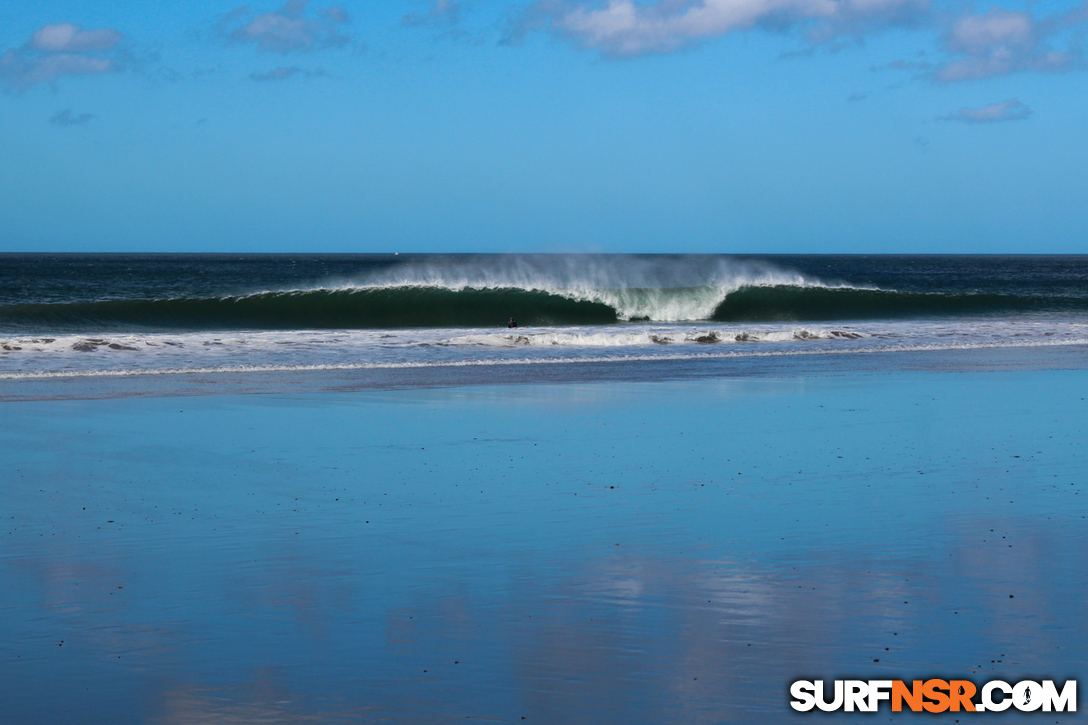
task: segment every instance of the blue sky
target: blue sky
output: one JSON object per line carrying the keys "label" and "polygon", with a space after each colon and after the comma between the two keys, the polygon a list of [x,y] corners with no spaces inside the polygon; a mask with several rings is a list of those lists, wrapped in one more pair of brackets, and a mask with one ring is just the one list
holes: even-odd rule
{"label": "blue sky", "polygon": [[1088,3],[1048,2],[990,4],[911,0],[409,0],[265,3],[199,2],[150,6],[144,2],[11,1],[0,10],[0,251],[382,252],[387,251],[846,252],[1088,252],[1088,86],[1083,51]]}

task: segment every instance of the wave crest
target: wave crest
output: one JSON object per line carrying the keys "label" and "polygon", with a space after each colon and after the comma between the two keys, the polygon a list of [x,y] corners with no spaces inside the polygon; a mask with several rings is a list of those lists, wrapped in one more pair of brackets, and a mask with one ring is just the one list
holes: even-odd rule
{"label": "wave crest", "polygon": [[911,292],[830,282],[758,262],[706,257],[647,258],[643,257],[536,256],[439,259],[386,268],[356,279],[332,281],[309,289],[269,290],[223,296],[158,299],[119,299],[49,304],[20,304],[0,307],[0,330],[38,334],[111,330],[146,330],[460,328],[503,326],[511,315],[523,326],[580,326],[627,322],[802,322],[1020,313],[1036,311],[1088,310],[1088,296]]}

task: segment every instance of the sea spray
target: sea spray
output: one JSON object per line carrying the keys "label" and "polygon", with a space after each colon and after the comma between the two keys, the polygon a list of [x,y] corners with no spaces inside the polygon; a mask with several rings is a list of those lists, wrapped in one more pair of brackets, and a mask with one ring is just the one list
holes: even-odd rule
{"label": "sea spray", "polygon": [[[306,369],[310,366],[487,364],[506,360],[623,359],[630,362],[679,354],[679,361],[702,352],[779,354],[846,353],[900,349],[971,349],[975,346],[1075,344],[1088,336],[1088,257],[919,257],[803,256],[762,259],[698,255],[0,255],[0,375],[135,370]],[[505,328],[511,315],[521,324],[517,331]]]}

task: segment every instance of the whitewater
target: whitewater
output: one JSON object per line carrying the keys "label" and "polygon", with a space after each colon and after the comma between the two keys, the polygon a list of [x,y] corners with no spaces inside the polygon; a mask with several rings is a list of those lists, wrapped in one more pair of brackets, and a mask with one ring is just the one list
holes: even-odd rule
{"label": "whitewater", "polygon": [[[695,360],[712,357],[872,354],[896,351],[1064,346],[1088,344],[1088,261],[1083,257],[887,257],[823,256],[758,258],[709,255],[0,255],[0,379],[70,376],[175,374],[179,372],[300,370],[584,362]],[[518,329],[505,328],[511,316]]]}

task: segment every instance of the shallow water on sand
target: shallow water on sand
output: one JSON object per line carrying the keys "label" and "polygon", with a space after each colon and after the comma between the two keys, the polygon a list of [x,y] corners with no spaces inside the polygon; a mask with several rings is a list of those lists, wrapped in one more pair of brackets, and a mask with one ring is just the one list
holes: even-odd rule
{"label": "shallow water on sand", "polygon": [[[956,676],[975,680],[1078,677],[1086,672],[1088,464],[1084,441],[1088,382],[1081,370],[859,373],[844,377],[793,376],[641,383],[577,383],[320,393],[2,403],[0,444],[6,483],[0,519],[0,722],[323,722],[343,720],[427,723],[469,719],[547,723],[776,722],[790,720],[787,685],[797,678]],[[1054,712],[1047,720],[1075,721],[1078,716]]]}

